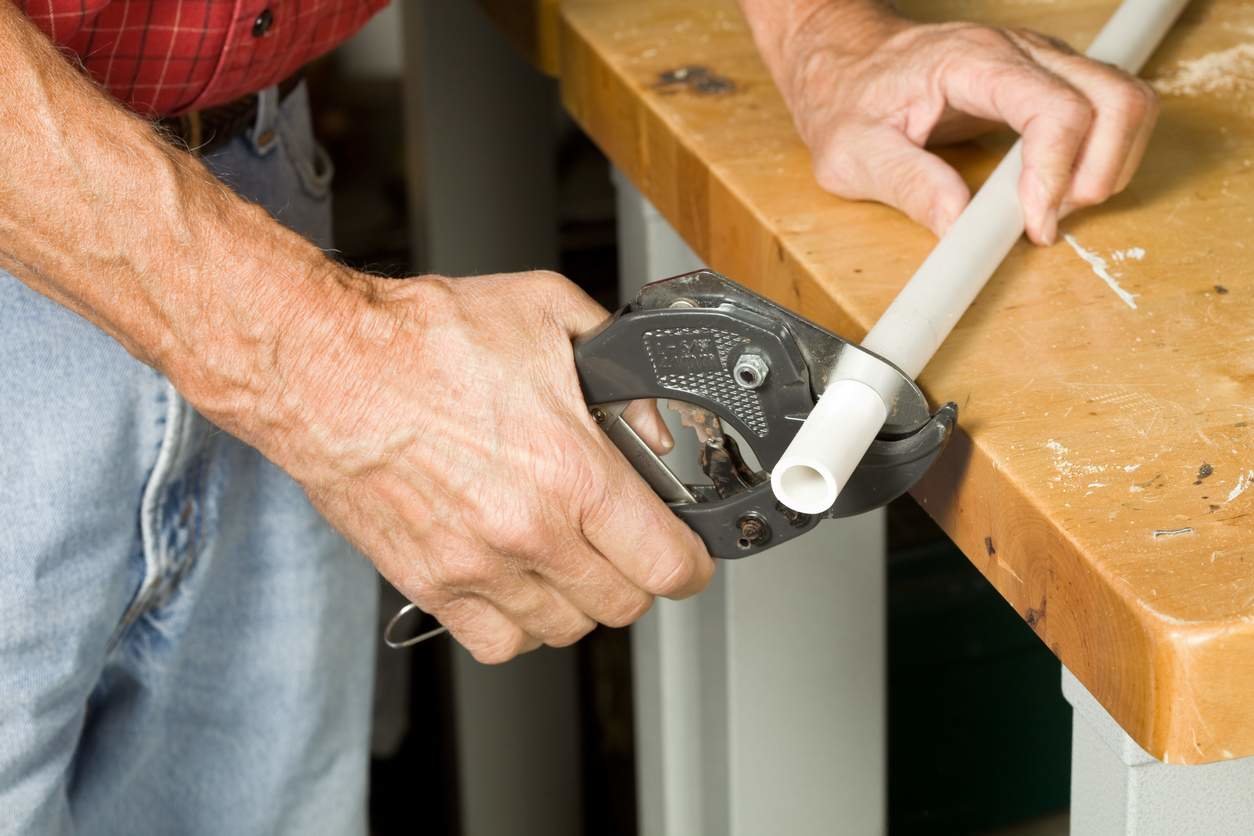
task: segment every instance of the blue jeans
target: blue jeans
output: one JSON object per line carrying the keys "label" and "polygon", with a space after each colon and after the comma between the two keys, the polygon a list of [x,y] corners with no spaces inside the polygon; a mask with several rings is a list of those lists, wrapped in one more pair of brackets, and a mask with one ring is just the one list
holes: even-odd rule
{"label": "blue jeans", "polygon": [[[0,271],[0,834],[364,834],[376,597],[374,569],[321,520],[297,485],[255,451],[212,426],[186,403],[162,376],[138,362],[98,329]],[[329,238],[328,170],[312,138],[306,93],[302,86],[281,103],[267,90],[255,128],[209,156],[207,165],[243,195],[268,207],[275,218],[326,246]]]}

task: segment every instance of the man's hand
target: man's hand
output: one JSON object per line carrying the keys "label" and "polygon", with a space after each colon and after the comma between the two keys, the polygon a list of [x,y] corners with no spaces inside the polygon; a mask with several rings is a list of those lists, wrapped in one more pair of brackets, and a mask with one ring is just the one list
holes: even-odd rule
{"label": "man's hand", "polygon": [[[499,662],[541,643],[568,645],[598,622],[622,626],[646,611],[654,594],[684,597],[704,587],[714,567],[700,540],[655,496],[593,422],[581,397],[570,340],[609,316],[569,282],[548,273],[451,281],[432,277],[399,282],[363,276],[331,263],[320,250],[229,191],[188,154],[175,149],[79,75],[10,2],[0,4],[0,184],[0,265],[36,290],[89,318],[140,359],[161,370],[197,410],[289,470],[321,509],[408,597],[439,618],[482,661]],[[633,407],[631,422],[657,450],[670,440],[654,409]]]}
{"label": "man's hand", "polygon": [[925,148],[927,144],[965,139],[1002,122],[1023,136],[1024,169],[1019,189],[1029,237],[1038,244],[1054,243],[1059,218],[1075,209],[1096,204],[1125,188],[1140,163],[1157,117],[1157,100],[1150,86],[1122,71],[1080,56],[1062,43],[1031,32],[961,23],[926,25],[906,21],[872,0],[793,0],[789,3],[742,0],[762,53],[794,115],[802,137],[812,151],[817,179],[824,188],[846,198],[877,200],[898,208],[939,235],[945,232],[969,202],[970,192],[957,172]]}
{"label": "man's hand", "polygon": [[[273,385],[248,416],[218,416],[296,477],[325,516],[357,545],[404,594],[442,622],[482,662],[500,662],[540,644],[570,645],[599,623],[615,626],[630,624],[648,609],[654,595],[686,597],[706,586],[714,565],[701,542],[649,489],[589,416],[574,369],[571,339],[603,322],[609,314],[568,281],[548,272],[452,280],[430,277],[398,282],[356,275],[340,277],[339,285],[355,302],[316,306],[333,324],[307,316],[293,322],[277,355]],[[652,410],[640,410],[633,424],[657,446],[665,446],[663,425]]]}

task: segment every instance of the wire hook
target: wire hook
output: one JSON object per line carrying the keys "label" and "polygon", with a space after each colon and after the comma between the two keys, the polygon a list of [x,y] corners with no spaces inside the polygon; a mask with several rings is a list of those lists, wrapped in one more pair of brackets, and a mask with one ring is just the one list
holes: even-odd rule
{"label": "wire hook", "polygon": [[447,628],[442,626],[432,629],[409,638],[398,641],[393,636],[394,629],[400,620],[412,611],[418,610],[417,605],[411,602],[402,607],[390,620],[384,629],[383,641],[390,649],[399,649],[408,648],[447,632]]}

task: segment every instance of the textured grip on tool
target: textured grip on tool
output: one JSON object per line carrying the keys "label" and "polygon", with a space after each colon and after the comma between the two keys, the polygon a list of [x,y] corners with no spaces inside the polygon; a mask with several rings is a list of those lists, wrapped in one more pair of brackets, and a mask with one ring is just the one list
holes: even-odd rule
{"label": "textured grip on tool", "polygon": [[647,331],[643,336],[643,344],[658,384],[679,394],[694,395],[717,403],[760,438],[768,436],[771,430],[764,414],[762,401],[756,391],[743,388],[736,383],[732,366],[739,350],[745,347],[745,337],[731,331],[709,328],[669,328]]}
{"label": "textured grip on tool", "polygon": [[[801,423],[792,417],[806,415],[814,404],[807,368],[788,329],[779,322],[736,307],[623,311],[603,329],[577,341],[574,350],[577,370],[588,404],[601,404],[648,398],[677,399],[713,412],[748,440],[761,465],[768,470],[778,459]],[[735,364],[747,351],[755,355],[767,371],[759,386],[751,389],[738,386],[734,373]]]}

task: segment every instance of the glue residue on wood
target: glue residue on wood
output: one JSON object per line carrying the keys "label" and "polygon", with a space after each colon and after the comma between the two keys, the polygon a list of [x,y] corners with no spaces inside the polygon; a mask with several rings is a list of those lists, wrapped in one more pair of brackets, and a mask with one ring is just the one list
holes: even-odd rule
{"label": "glue residue on wood", "polygon": [[1181,62],[1171,74],[1152,81],[1153,86],[1161,95],[1192,96],[1213,93],[1242,93],[1254,90],[1254,43],[1244,43],[1229,49],[1213,52],[1193,60]]}

